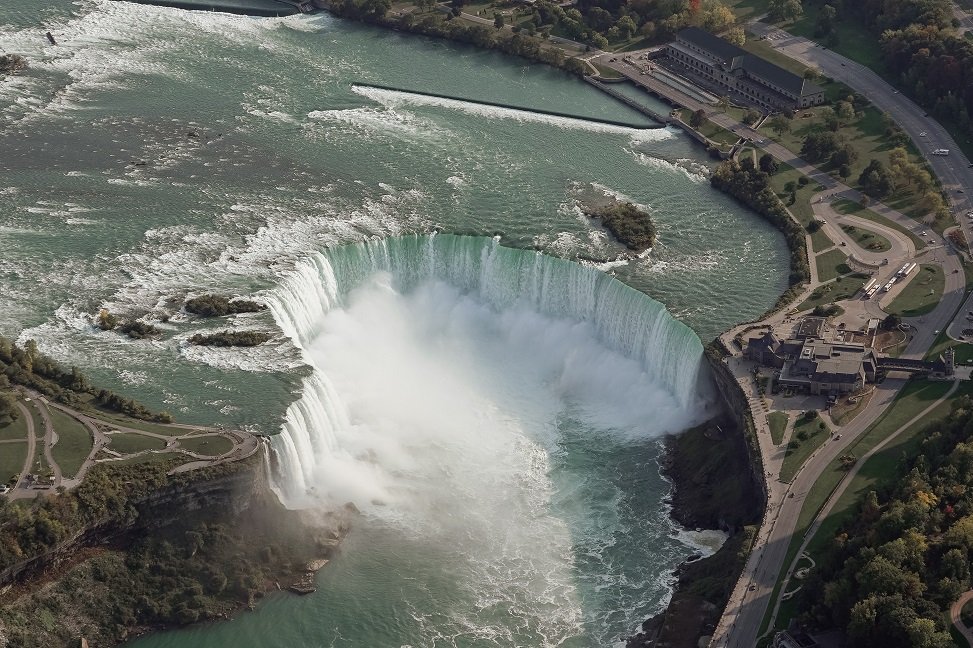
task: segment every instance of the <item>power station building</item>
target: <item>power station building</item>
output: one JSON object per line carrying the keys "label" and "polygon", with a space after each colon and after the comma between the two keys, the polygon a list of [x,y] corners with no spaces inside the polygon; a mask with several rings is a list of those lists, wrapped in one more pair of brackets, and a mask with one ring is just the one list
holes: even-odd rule
{"label": "power station building", "polygon": [[769,110],[798,109],[821,104],[825,99],[823,89],[815,83],[776,65],[700,28],[690,27],[679,32],[675,40],[666,46],[665,53],[669,58],[687,68],[693,73],[730,94],[738,94],[750,102]]}

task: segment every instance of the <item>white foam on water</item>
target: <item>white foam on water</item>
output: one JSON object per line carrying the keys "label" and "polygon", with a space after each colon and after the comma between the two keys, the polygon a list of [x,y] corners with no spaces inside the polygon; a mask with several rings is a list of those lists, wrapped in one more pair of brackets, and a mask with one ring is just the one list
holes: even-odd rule
{"label": "white foam on water", "polygon": [[638,150],[631,150],[630,152],[634,159],[640,164],[653,169],[680,173],[696,184],[704,184],[709,182],[709,178],[710,172],[708,167],[697,162],[693,163],[685,161],[681,159],[676,163],[650,155]]}
{"label": "white foam on water", "polygon": [[548,124],[561,128],[627,135],[635,142],[661,141],[674,136],[665,129],[652,128],[642,129],[614,125],[580,118],[562,117],[519,109],[494,106],[468,101],[443,98],[408,92],[355,85],[351,88],[356,93],[392,108],[405,104],[446,108],[493,119],[511,119],[524,122],[532,122]]}

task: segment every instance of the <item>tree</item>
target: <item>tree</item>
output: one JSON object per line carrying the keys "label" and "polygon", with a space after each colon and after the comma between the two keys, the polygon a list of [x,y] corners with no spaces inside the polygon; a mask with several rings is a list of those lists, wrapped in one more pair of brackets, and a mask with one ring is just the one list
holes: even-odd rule
{"label": "tree", "polygon": [[780,137],[786,132],[790,132],[791,128],[791,120],[782,114],[776,114],[769,122],[770,128]]}
{"label": "tree", "polygon": [[627,15],[623,15],[617,22],[615,26],[617,27],[620,37],[625,40],[632,38],[638,27],[631,17]]}
{"label": "tree", "polygon": [[771,0],[769,6],[769,16],[773,21],[788,22],[795,21],[803,15],[803,7],[800,0]]}
{"label": "tree", "polygon": [[690,116],[689,124],[692,128],[697,129],[702,125],[705,119],[705,113],[703,109],[698,109]]}
{"label": "tree", "polygon": [[743,123],[751,126],[757,123],[760,119],[762,115],[758,110],[748,109],[744,114],[742,119]]}
{"label": "tree", "polygon": [[828,36],[833,32],[834,26],[834,21],[838,11],[831,4],[826,4],[821,8],[815,28],[815,36]]}
{"label": "tree", "polygon": [[497,30],[499,30],[503,28],[505,24],[505,20],[503,14],[499,12],[495,13],[494,25]]}
{"label": "tree", "polygon": [[19,419],[19,410],[16,406],[16,402],[14,398],[11,394],[4,392],[0,392],[0,426],[4,426]]}
{"label": "tree", "polygon": [[835,107],[834,111],[839,120],[839,123],[843,126],[851,122],[855,116],[855,111],[852,104],[846,101],[838,101]]}
{"label": "tree", "polygon": [[759,162],[759,166],[761,170],[769,175],[774,175],[778,169],[778,164],[771,154],[767,153],[760,157]]}
{"label": "tree", "polygon": [[745,31],[740,27],[732,27],[723,35],[724,39],[738,46],[743,46],[746,42],[746,38]]}
{"label": "tree", "polygon": [[873,159],[860,175],[858,180],[863,192],[872,197],[881,199],[891,194],[895,187],[892,175],[888,168],[879,160]]}

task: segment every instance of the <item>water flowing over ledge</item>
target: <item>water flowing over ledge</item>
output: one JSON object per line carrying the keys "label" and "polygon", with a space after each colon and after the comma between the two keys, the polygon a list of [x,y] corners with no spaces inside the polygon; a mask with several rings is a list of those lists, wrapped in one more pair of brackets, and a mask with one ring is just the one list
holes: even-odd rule
{"label": "water flowing over ledge", "polygon": [[[700,377],[702,346],[695,333],[670,315],[662,304],[595,269],[531,251],[508,248],[489,238],[438,234],[410,236],[365,242],[327,250],[304,259],[266,299],[281,329],[304,349],[319,335],[326,314],[343,306],[348,294],[382,272],[390,277],[390,288],[405,295],[426,282],[443,282],[463,294],[472,295],[499,314],[521,306],[548,318],[591,328],[601,345],[639,364],[642,372],[663,388],[679,409],[700,409]],[[313,476],[322,457],[338,451],[335,431],[350,426],[348,411],[327,376],[305,352],[313,372],[305,381],[301,398],[289,407],[282,433],[273,439],[280,463],[278,492],[286,503],[296,505],[313,486]]]}

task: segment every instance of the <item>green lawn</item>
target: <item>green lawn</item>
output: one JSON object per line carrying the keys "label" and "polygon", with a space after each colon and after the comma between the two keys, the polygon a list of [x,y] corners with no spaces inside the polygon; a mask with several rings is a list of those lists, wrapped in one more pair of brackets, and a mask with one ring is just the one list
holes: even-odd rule
{"label": "green lawn", "polygon": [[127,417],[113,412],[98,409],[92,411],[86,410],[85,414],[102,421],[109,425],[113,425],[170,436],[176,436],[189,431],[178,428]]}
{"label": "green lawn", "polygon": [[[951,386],[949,382],[914,380],[907,383],[899,393],[896,399],[848,451],[860,457],[888,435],[913,418],[936,400],[946,394]],[[795,557],[811,523],[846,473],[836,460],[824,470],[809,491],[799,516],[791,542],[771,598],[775,601],[782,583],[781,579]],[[770,605],[761,625],[761,631],[768,626],[772,607]],[[780,628],[786,627],[789,620],[778,614],[776,625]]]}
{"label": "green lawn", "polygon": [[945,280],[942,267],[934,264],[923,264],[913,272],[911,280],[902,291],[884,310],[888,313],[908,317],[913,317],[923,315],[932,311],[942,298]]}
{"label": "green lawn", "polygon": [[907,229],[867,208],[863,207],[859,204],[850,200],[844,199],[840,199],[832,203],[832,207],[837,211],[843,214],[856,216],[876,223],[895,230],[909,237],[913,242],[917,251],[922,249],[927,245],[924,241]]}
{"label": "green lawn", "polygon": [[782,442],[788,420],[788,415],[782,412],[771,412],[767,417],[773,442],[776,446]]}
{"label": "green lawn", "polygon": [[732,10],[738,21],[738,23],[742,24],[751,19],[766,13],[769,5],[769,0],[727,0],[723,3]]}
{"label": "green lawn", "polygon": [[858,62],[883,75],[885,71],[879,39],[853,18],[843,17],[835,23],[835,40],[827,44],[824,38],[815,36],[815,27],[818,20],[821,5],[810,3],[804,3],[804,14],[798,21],[779,25],[791,34],[829,45],[832,50],[848,58]]}
{"label": "green lawn", "polygon": [[171,460],[174,460],[180,463],[185,463],[192,459],[180,453],[175,453],[168,452],[164,453],[154,453],[107,462],[110,465],[129,465],[141,463],[158,463]]}
{"label": "green lawn", "polygon": [[703,123],[697,130],[706,137],[724,148],[731,146],[739,140],[739,136],[731,132],[716,124],[708,119],[704,119]]}
{"label": "green lawn", "polygon": [[131,454],[147,450],[160,450],[165,448],[166,442],[160,439],[134,433],[116,433],[109,436],[110,442],[108,448],[117,452],[124,454]]}
{"label": "green lawn", "polygon": [[58,437],[58,442],[53,446],[52,451],[54,460],[61,469],[62,475],[69,478],[75,476],[90,453],[93,447],[93,440],[87,428],[77,420],[54,408],[50,408],[50,415],[54,429]]}
{"label": "green lawn", "polygon": [[5,426],[0,427],[0,441],[20,439],[26,439],[28,430],[25,417],[22,414],[18,419]]}
{"label": "green lawn", "polygon": [[[812,453],[823,444],[830,434],[830,430],[821,418],[817,416],[810,420],[802,415],[795,424],[790,442],[782,464],[780,477],[781,481],[790,482],[794,476]],[[797,444],[797,447],[791,448],[790,444]]]}
{"label": "green lawn", "polygon": [[179,439],[179,446],[187,450],[199,454],[214,456],[221,455],[231,450],[234,444],[226,437],[218,435],[195,437],[184,437]]}
{"label": "green lawn", "polygon": [[[839,129],[838,133],[857,153],[858,159],[850,165],[851,175],[844,181],[857,188],[857,178],[873,158],[887,165],[891,148],[888,143],[881,113],[870,105],[852,122]],[[769,122],[760,127],[759,131],[799,155],[805,138],[809,133],[826,130],[825,116],[832,112],[832,107],[826,105],[801,110],[798,117],[792,120],[790,130],[779,135],[770,129]],[[920,219],[925,216],[916,205],[918,197],[913,191],[904,189],[882,200],[887,204],[913,218]],[[906,148],[910,160],[922,167],[927,165],[911,142]],[[815,164],[824,170],[835,173],[825,161],[816,161]],[[941,232],[946,223],[939,222],[931,227]]]}
{"label": "green lawn", "polygon": [[602,78],[613,79],[620,79],[625,77],[621,73],[614,69],[596,62],[590,62],[597,69],[598,73]]}
{"label": "green lawn", "polygon": [[0,484],[6,484],[19,475],[23,468],[26,459],[27,447],[26,441],[22,442],[6,443],[0,444]]}
{"label": "green lawn", "polygon": [[822,229],[818,229],[810,234],[813,252],[817,253],[835,246],[835,244]]}
{"label": "green lawn", "polygon": [[891,245],[887,238],[878,233],[864,228],[851,225],[841,225],[842,230],[854,240],[859,246],[865,250],[873,252],[883,252],[891,249]]}
{"label": "green lawn", "polygon": [[[921,433],[927,426],[945,418],[950,410],[950,400],[941,404],[921,420],[910,426],[884,448],[869,458],[859,470],[822,524],[808,548],[811,555],[817,555],[826,548],[840,527],[856,514],[861,499],[871,490],[878,490],[898,477],[897,468],[903,455],[915,456],[922,438]],[[856,456],[861,457],[931,403],[931,399],[915,401],[920,407],[909,407],[910,417],[892,419],[894,423],[877,426],[867,433],[855,446],[853,451]],[[970,393],[972,385],[967,381],[954,396]],[[935,383],[939,385],[947,385],[945,390],[935,390],[941,397],[948,389],[950,383]],[[921,384],[926,381],[915,381]]]}
{"label": "green lawn", "polygon": [[863,286],[867,279],[867,275],[855,274],[850,276],[842,277],[815,289],[807,299],[797,307],[798,312],[811,309],[817,306],[830,304],[854,296]]}
{"label": "green lawn", "polygon": [[815,261],[817,265],[818,279],[822,282],[828,281],[836,278],[840,275],[850,272],[850,268],[846,265],[847,256],[841,249],[835,249],[816,256]]}
{"label": "green lawn", "polygon": [[[787,164],[780,164],[777,173],[770,177],[771,186],[801,225],[807,228],[813,218],[813,212],[810,201],[812,195],[822,190],[822,187],[815,182],[811,181],[801,187],[800,180],[805,176]],[[784,187],[793,181],[796,191],[796,201],[790,205],[790,194]]]}

